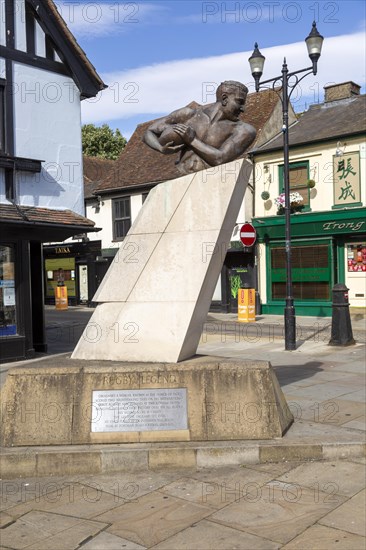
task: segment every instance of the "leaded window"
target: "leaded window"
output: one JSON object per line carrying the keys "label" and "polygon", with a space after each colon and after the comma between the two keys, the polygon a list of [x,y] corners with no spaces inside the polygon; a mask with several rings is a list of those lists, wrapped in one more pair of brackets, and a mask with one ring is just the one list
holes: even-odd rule
{"label": "leaded window", "polygon": [[120,198],[113,200],[113,240],[120,240],[124,238],[127,234],[131,226],[131,207],[130,196],[126,197]]}

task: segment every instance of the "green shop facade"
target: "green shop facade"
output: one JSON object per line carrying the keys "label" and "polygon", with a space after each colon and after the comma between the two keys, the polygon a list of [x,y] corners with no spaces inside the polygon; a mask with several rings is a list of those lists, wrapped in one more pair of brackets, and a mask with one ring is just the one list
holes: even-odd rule
{"label": "green shop facade", "polygon": [[[293,295],[297,315],[332,316],[332,289],[335,283],[345,283],[349,289],[349,300],[352,307],[365,308],[366,270],[366,207],[354,207],[348,209],[291,214],[291,236]],[[263,314],[283,314],[286,286],[285,245],[285,216],[271,216],[254,218],[253,223],[257,232],[257,250],[259,269],[259,287]]]}

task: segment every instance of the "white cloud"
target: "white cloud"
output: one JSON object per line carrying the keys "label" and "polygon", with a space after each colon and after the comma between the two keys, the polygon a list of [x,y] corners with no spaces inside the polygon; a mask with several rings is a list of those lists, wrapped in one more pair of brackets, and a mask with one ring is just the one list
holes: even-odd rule
{"label": "white cloud", "polygon": [[[254,91],[248,59],[252,52],[246,52],[204,58],[188,59],[157,64],[126,71],[103,74],[102,78],[110,87],[95,99],[82,102],[83,122],[98,123],[141,116],[145,116],[145,121],[183,106],[193,100],[202,103],[214,101],[213,89],[223,80],[237,80],[246,84],[250,91]],[[322,101],[324,84],[352,80],[364,86],[365,80],[365,40],[364,33],[353,34],[328,38],[324,41],[322,54],[318,64],[318,75],[306,77],[298,86],[294,93],[292,100],[295,106],[303,108],[305,102],[310,103]],[[296,43],[261,49],[266,58],[263,80],[280,75],[284,56],[286,56],[289,72],[294,71],[311,65],[304,42]]]}
{"label": "white cloud", "polygon": [[143,4],[136,2],[77,2],[61,1],[55,3],[59,12],[74,35],[80,38],[86,38],[90,39],[118,34],[126,32],[132,29],[134,25],[148,21],[152,22],[152,16],[163,11],[163,7],[156,4]]}
{"label": "white cloud", "polygon": [[132,1],[115,2],[100,0],[96,2],[90,2],[86,0],[76,1],[64,0],[56,1],[55,5],[70,29],[77,38],[92,39],[128,32],[137,23],[146,25],[159,24],[173,25],[178,24],[235,24],[269,22],[273,22],[280,18],[295,24],[300,19],[302,12],[300,5],[296,3],[286,3],[284,7],[277,3],[261,3],[252,2],[243,4],[237,3],[231,7],[222,2],[221,6],[218,2],[202,2],[196,5],[195,13],[184,15],[176,14],[174,4]]}

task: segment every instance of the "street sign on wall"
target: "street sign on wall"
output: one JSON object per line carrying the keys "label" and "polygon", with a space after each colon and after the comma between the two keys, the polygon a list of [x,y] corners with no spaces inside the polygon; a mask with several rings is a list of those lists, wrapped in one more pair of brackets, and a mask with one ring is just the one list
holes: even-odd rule
{"label": "street sign on wall", "polygon": [[243,224],[240,230],[240,239],[243,245],[247,247],[252,247],[256,240],[256,231],[254,227],[251,223],[246,223],[244,224]]}

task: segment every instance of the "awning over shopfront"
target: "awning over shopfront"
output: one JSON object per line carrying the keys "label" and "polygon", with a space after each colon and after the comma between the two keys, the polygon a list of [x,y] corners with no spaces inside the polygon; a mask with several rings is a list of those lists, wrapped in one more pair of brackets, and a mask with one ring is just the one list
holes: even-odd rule
{"label": "awning over shopfront", "polygon": [[42,242],[62,241],[77,234],[89,232],[95,232],[100,230],[100,228],[96,228],[94,222],[70,210],[55,210],[31,206],[21,206],[13,204],[0,204],[0,231],[3,239],[10,238],[24,238],[25,234],[27,239]]}
{"label": "awning over shopfront", "polygon": [[[360,207],[341,210],[335,210],[322,212],[291,214],[291,235],[294,238],[307,237],[328,237],[335,234],[347,234],[356,237],[358,235],[366,232],[366,207]],[[267,242],[274,239],[279,240],[285,238],[285,219],[284,215],[277,215],[268,217],[254,218],[253,223],[256,229],[259,242]]]}

